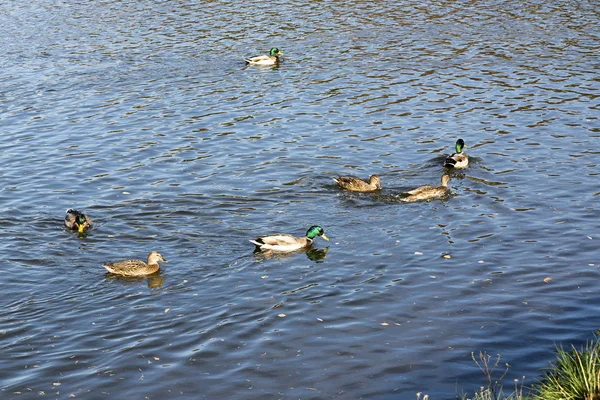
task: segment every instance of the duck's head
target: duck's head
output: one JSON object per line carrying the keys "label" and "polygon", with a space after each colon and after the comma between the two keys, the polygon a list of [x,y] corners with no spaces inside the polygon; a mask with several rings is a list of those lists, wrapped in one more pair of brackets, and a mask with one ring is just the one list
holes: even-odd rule
{"label": "duck's head", "polygon": [[312,239],[318,236],[319,236],[328,241],[329,241],[329,238],[324,234],[324,230],[319,226],[313,226],[308,229],[306,236],[310,239]]}
{"label": "duck's head", "polygon": [[79,233],[83,233],[85,228],[86,223],[86,219],[84,214],[78,213],[80,214],[76,215],[75,221],[77,225],[77,228]]}
{"label": "duck's head", "polygon": [[85,226],[85,215],[81,214],[79,214],[75,217],[75,221],[79,227],[76,229],[79,229],[79,232],[83,231],[83,229]]}
{"label": "duck's head", "polygon": [[284,54],[279,50],[280,49],[273,47],[275,48],[271,48],[270,51],[269,55],[272,57],[274,57],[279,56]]}
{"label": "duck's head", "polygon": [[378,175],[372,175],[369,177],[369,181],[370,185],[376,185],[377,188],[381,190],[382,188],[380,179]]}
{"label": "duck's head", "polygon": [[467,147],[464,142],[463,139],[458,139],[455,146],[456,146],[456,153],[462,153],[463,149],[463,148]]}
{"label": "duck's head", "polygon": [[441,185],[445,187],[447,187],[447,185],[450,180],[450,176],[446,174],[444,174],[441,179]]}
{"label": "duck's head", "polygon": [[161,261],[166,263],[169,262],[165,259],[163,257],[160,253],[156,251],[153,251],[149,253],[148,258],[148,264],[155,264],[159,261]]}

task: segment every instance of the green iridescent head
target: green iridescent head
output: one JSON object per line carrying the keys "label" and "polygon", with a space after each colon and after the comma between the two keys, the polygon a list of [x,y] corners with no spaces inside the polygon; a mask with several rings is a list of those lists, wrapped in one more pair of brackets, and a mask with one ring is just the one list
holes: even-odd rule
{"label": "green iridescent head", "polygon": [[84,225],[86,223],[86,219],[84,215],[83,214],[79,214],[76,216],[76,220],[77,224],[82,225]]}
{"label": "green iridescent head", "polygon": [[456,153],[462,153],[464,147],[466,147],[465,143],[464,143],[463,139],[458,139],[456,143]]}
{"label": "green iridescent head", "polygon": [[273,47],[275,48],[271,48],[270,53],[269,53],[271,57],[282,55],[284,54],[279,50],[280,49]]}
{"label": "green iridescent head", "polygon": [[319,226],[313,226],[308,229],[306,236],[310,239],[312,239],[318,236],[319,236],[328,241],[329,241],[329,238],[324,234],[324,230]]}

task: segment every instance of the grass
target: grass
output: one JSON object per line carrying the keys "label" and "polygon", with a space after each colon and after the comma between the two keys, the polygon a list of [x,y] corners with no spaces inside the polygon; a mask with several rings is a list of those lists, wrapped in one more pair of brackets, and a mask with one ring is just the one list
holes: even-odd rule
{"label": "grass", "polygon": [[[556,348],[557,358],[543,374],[542,379],[527,389],[524,384],[526,378],[514,379],[514,387],[511,392],[506,394],[503,389],[502,381],[508,372],[509,365],[505,364],[500,370],[500,354],[493,360],[489,354],[480,352],[478,360],[472,352],[473,360],[486,377],[487,383],[471,395],[467,394],[455,397],[461,400],[600,400],[600,336],[597,332],[595,339],[588,342],[579,350],[572,346],[567,351],[561,346]],[[527,394],[523,394],[525,389],[529,390]]]}
{"label": "grass", "polygon": [[597,335],[595,340],[586,343],[584,348],[577,350],[573,345],[568,352],[561,347],[557,347],[557,359],[544,374],[543,378],[536,386],[536,394],[531,398],[534,400],[600,400],[600,337]]}
{"label": "grass", "polygon": [[486,377],[487,381],[486,385],[481,387],[471,395],[464,393],[456,399],[467,400],[523,400],[527,398],[523,396],[524,382],[524,376],[521,381],[515,378],[514,385],[514,391],[507,395],[504,392],[502,382],[508,372],[510,365],[507,363],[503,365],[503,370],[499,370],[501,355],[497,355],[495,360],[492,363],[492,356],[484,352],[480,352],[477,360],[475,353],[471,353],[473,360]]}

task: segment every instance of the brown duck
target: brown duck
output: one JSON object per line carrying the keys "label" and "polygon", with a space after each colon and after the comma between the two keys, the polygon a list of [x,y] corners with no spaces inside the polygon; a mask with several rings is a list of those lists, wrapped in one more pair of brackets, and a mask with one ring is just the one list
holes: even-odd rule
{"label": "brown duck", "polygon": [[449,193],[448,183],[450,179],[449,175],[443,175],[441,179],[441,186],[436,187],[432,186],[422,186],[412,190],[406,192],[409,196],[400,199],[401,201],[410,202],[418,201],[423,200],[429,200],[438,199],[443,197]]}
{"label": "brown duck", "polygon": [[366,192],[378,190],[382,189],[381,182],[379,176],[375,175],[371,175],[369,178],[369,182],[364,181],[356,177],[350,176],[342,176],[332,179],[342,188],[349,191]]}
{"label": "brown duck", "polygon": [[107,269],[111,273],[124,276],[132,277],[149,275],[158,271],[160,267],[157,261],[161,261],[167,263],[168,261],[162,257],[160,253],[156,251],[149,252],[147,263],[140,260],[130,260],[118,261],[111,263],[103,264],[103,267]]}

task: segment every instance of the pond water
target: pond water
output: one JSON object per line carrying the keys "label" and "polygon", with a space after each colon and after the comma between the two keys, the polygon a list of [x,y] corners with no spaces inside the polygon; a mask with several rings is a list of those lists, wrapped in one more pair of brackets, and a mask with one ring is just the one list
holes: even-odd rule
{"label": "pond water", "polygon": [[[12,399],[40,397],[62,398],[325,399],[413,399],[418,391],[437,399],[448,399],[486,383],[470,354],[484,351],[511,365],[505,381],[525,376],[526,385],[534,382],[552,359],[555,343],[581,345],[598,328],[599,228],[600,69],[597,3],[587,1],[534,4],[502,1],[460,2],[362,1],[202,2],[125,0],[120,2],[5,2],[0,5],[0,111],[2,151],[0,155],[0,249],[2,256],[2,306],[0,310],[1,398]],[[259,234],[286,232],[301,236],[310,225],[321,225],[331,242],[316,239],[312,251],[272,257],[255,255],[249,239]],[[457,138],[464,138],[471,161],[468,169],[451,172],[451,196],[441,201],[401,203],[397,195],[418,185],[438,183]],[[155,249],[170,261],[150,278],[127,279],[106,275],[102,262],[144,257]],[[370,176],[379,174],[384,189],[378,193],[342,192],[331,179],[338,175]],[[93,229],[81,237],[62,227],[66,208],[82,209],[96,222]],[[278,68],[246,68],[243,58],[266,52],[275,45],[286,54]]]}

